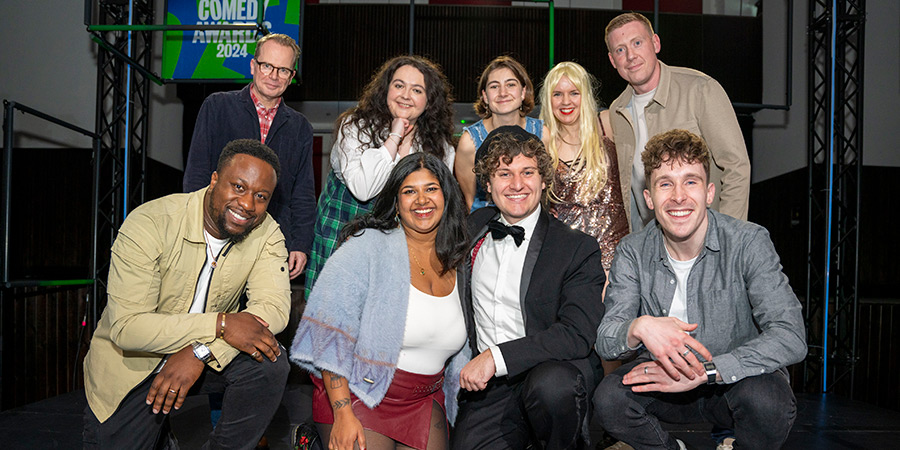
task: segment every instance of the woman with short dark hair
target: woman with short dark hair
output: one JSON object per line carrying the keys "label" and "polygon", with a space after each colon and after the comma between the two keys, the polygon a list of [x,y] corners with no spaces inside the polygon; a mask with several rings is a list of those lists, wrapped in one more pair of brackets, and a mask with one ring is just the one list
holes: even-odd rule
{"label": "woman with short dark hair", "polygon": [[455,173],[468,206],[472,211],[487,205],[486,195],[481,186],[477,185],[473,169],[477,162],[478,150],[489,133],[498,127],[515,125],[533,134],[540,140],[542,133],[542,120],[526,116],[534,109],[534,92],[532,83],[525,68],[513,58],[508,56],[499,56],[487,65],[480,76],[478,85],[479,97],[474,106],[476,113],[483,119],[464,129],[459,142],[455,164]]}

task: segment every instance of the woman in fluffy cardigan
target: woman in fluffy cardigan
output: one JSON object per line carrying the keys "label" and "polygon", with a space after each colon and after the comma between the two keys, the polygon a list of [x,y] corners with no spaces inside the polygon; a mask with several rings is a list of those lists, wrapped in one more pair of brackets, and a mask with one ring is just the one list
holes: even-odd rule
{"label": "woman in fluffy cardigan", "polygon": [[441,449],[448,447],[447,419],[454,420],[460,370],[469,358],[465,327],[456,274],[466,255],[465,203],[449,169],[438,157],[422,152],[404,157],[393,170],[371,213],[353,220],[342,230],[340,247],[327,262],[311,294],[291,349],[291,360],[310,371],[315,388],[313,396],[313,417],[323,441],[333,450],[354,449],[354,442],[362,449],[400,448]]}

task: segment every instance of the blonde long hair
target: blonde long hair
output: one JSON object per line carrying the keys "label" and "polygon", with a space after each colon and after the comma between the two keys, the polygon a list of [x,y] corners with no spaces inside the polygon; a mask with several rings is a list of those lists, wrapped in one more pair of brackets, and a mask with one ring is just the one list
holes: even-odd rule
{"label": "blonde long hair", "polygon": [[[606,149],[601,138],[597,103],[594,86],[598,84],[595,78],[580,65],[573,62],[560,62],[546,74],[540,93],[541,107],[540,117],[548,128],[550,134],[547,148],[555,171],[559,163],[559,151],[556,139],[559,135],[560,127],[552,111],[551,102],[553,91],[563,76],[567,76],[581,94],[580,114],[579,118],[581,147],[578,153],[578,157],[571,168],[578,186],[576,197],[579,202],[586,203],[600,194],[608,179],[608,169],[609,163]],[[554,185],[549,188],[551,201],[560,202],[554,192]]]}

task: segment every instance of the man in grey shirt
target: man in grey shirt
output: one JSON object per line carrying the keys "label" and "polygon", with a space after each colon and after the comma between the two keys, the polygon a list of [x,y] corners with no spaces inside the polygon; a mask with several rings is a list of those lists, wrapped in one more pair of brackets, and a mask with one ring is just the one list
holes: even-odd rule
{"label": "man in grey shirt", "polygon": [[594,393],[594,407],[606,432],[636,448],[684,448],[682,444],[661,428],[659,421],[682,423],[712,422],[716,426],[734,429],[740,448],[781,448],[797,413],[785,366],[801,361],[806,354],[805,331],[800,304],[781,269],[778,256],[765,228],[709,209],[716,187],[709,180],[709,152],[703,139],[685,130],[672,130],[651,138],[642,155],[648,187],[642,194],[655,219],[642,230],[621,240],[612,267],[605,302],[607,310],[598,329],[596,349],[603,359],[625,359],[637,353],[637,358],[606,377]]}

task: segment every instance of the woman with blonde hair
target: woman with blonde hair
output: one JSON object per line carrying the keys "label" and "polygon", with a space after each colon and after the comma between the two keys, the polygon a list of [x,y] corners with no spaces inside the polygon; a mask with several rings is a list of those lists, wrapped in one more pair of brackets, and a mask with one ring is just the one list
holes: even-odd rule
{"label": "woman with blonde hair", "polygon": [[550,190],[550,212],[565,223],[596,238],[601,248],[603,267],[608,272],[618,241],[629,232],[619,182],[618,166],[607,110],[598,115],[594,87],[598,83],[582,66],[573,62],[560,62],[547,73],[540,93],[541,107],[540,116],[544,123],[543,140],[556,170]]}

